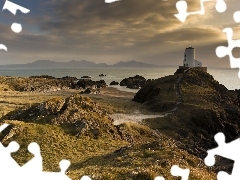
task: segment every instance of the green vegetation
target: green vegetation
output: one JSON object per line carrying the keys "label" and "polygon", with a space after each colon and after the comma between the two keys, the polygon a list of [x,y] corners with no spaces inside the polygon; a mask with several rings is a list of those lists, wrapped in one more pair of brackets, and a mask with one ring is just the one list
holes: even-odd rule
{"label": "green vegetation", "polygon": [[133,100],[137,102],[146,104],[148,109],[152,111],[163,112],[169,111],[173,109],[175,105],[176,99],[176,93],[174,87],[174,85],[177,80],[178,76],[175,76],[171,75],[173,76],[168,76],[161,78],[155,80],[147,84],[141,88],[135,96]]}
{"label": "green vegetation", "polygon": [[11,133],[14,134],[12,137],[3,139],[3,143],[6,145],[13,140],[17,141],[21,146],[21,148],[17,153],[13,155],[17,162],[21,165],[28,161],[32,157],[27,150],[27,145],[34,141],[40,145],[43,159],[44,171],[59,171],[59,161],[63,159],[67,159],[71,161],[71,165],[68,171],[68,175],[73,179],[77,179],[83,175],[89,175],[94,179],[153,179],[155,176],[160,175],[172,180],[170,173],[170,169],[172,165],[177,164],[184,168],[191,168],[191,179],[200,179],[200,177],[205,177],[205,179],[213,179],[214,174],[203,167],[203,162],[199,159],[177,148],[173,141],[162,134],[149,136],[154,132],[146,126],[131,124],[127,124],[122,127],[127,126],[126,130],[133,129],[132,137],[141,135],[141,138],[137,138],[136,143],[129,143],[123,140],[117,140],[107,137],[101,137],[97,140],[89,137],[78,137],[67,134],[61,127],[53,125],[43,124],[27,123],[19,121],[6,121],[14,126]]}
{"label": "green vegetation", "polygon": [[[207,150],[216,147],[215,139],[213,138],[216,133],[221,132],[225,134],[227,142],[236,139],[239,135],[240,124],[239,119],[240,110],[239,105],[235,102],[239,102],[239,97],[236,92],[227,90],[224,86],[215,81],[211,75],[199,69],[192,69],[184,74],[176,74],[176,76],[182,76],[180,83],[180,91],[182,98],[182,102],[177,105],[177,99],[175,99],[175,103],[170,114],[162,118],[148,119],[144,120],[144,123],[149,126],[149,127],[167,135],[175,140],[178,147],[185,150],[194,155],[203,159],[205,158]],[[158,107],[153,109],[159,112],[167,110],[159,104],[162,104],[162,97],[165,96],[166,91],[163,89],[170,84],[176,83],[176,79],[172,79],[172,82],[163,82],[153,81],[151,85],[160,87],[159,94],[144,101],[144,104],[151,102],[150,107]],[[213,169],[216,171],[220,168],[231,173],[232,164],[221,159]],[[135,97],[140,102],[143,94],[139,91]],[[142,92],[152,90],[143,87]]]}
{"label": "green vegetation", "polygon": [[[201,159],[190,152],[187,145],[192,137],[188,127],[202,130],[195,132],[207,133],[202,124],[205,119],[205,113],[209,118],[213,115],[209,112],[201,109],[204,105],[192,102],[192,100],[185,97],[193,86],[183,79],[183,84],[181,87],[184,94],[184,102],[180,108],[173,114],[162,118],[151,119],[145,120],[145,124],[126,123],[116,126],[113,125],[113,121],[108,114],[111,113],[133,113],[136,109],[145,114],[153,114],[149,109],[157,111],[157,113],[169,110],[175,106],[176,96],[174,84],[179,75],[175,75],[162,78],[152,82],[151,87],[145,93],[144,88],[140,89],[146,94],[155,86],[154,93],[149,96],[152,100],[151,102],[142,104],[131,101],[131,98],[120,97],[116,97],[105,95],[85,95],[73,94],[78,91],[62,91],[42,93],[37,93],[10,91],[1,91],[0,96],[0,108],[2,115],[1,123],[5,122],[12,125],[10,130],[1,134],[0,135],[2,143],[6,145],[13,140],[18,142],[21,146],[20,150],[16,153],[12,155],[20,165],[26,163],[33,156],[27,151],[27,147],[32,141],[37,142],[40,146],[43,159],[44,170],[49,171],[59,171],[59,162],[63,159],[67,159],[71,161],[71,165],[67,172],[68,176],[75,180],[84,175],[88,175],[93,179],[99,180],[104,179],[130,180],[153,179],[157,176],[164,176],[167,180],[176,179],[170,173],[171,166],[176,164],[183,168],[190,168],[190,179],[215,179],[216,174],[206,167]],[[198,119],[194,120],[191,110],[198,115]],[[212,93],[213,91],[204,89],[204,92]],[[214,126],[216,122],[214,120],[211,125]],[[159,94],[155,93],[160,89]],[[199,116],[204,112],[203,116]]]}

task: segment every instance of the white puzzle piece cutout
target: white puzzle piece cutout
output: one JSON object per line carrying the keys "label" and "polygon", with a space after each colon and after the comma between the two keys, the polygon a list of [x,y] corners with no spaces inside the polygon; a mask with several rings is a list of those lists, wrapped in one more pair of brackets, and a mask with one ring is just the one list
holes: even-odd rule
{"label": "white puzzle piece cutout", "polygon": [[[28,151],[34,155],[34,157],[29,161],[21,167],[16,161],[12,158],[11,153],[16,152],[19,148],[19,146],[17,142],[13,141],[12,140],[7,147],[4,147],[0,141],[0,179],[14,180],[18,179],[31,180],[35,179],[36,180],[51,180],[55,179],[60,180],[71,180],[65,173],[69,166],[70,166],[70,162],[67,160],[62,160],[59,164],[61,171],[59,172],[43,172],[42,159],[40,148],[38,144],[34,142],[28,145]],[[7,126],[8,128],[8,124],[3,124],[0,128],[0,132],[2,132]]]}
{"label": "white puzzle piece cutout", "polygon": [[[212,0],[200,0],[200,7],[201,7],[199,11],[191,12],[187,12],[187,10],[188,6],[186,1],[185,0],[181,0],[176,3],[176,9],[178,10],[178,14],[174,14],[174,16],[180,20],[181,22],[185,22],[186,18],[190,15],[194,15],[197,14],[201,15],[205,14],[204,2],[210,1]],[[216,5],[215,7],[217,11],[221,13],[226,11],[227,7],[225,1],[223,0],[216,0],[217,2],[216,1]]]}
{"label": "white puzzle piece cutout", "polygon": [[[233,53],[232,55],[232,50],[237,47],[240,47],[240,40],[233,40],[233,30],[230,28],[226,28],[222,30],[225,32],[227,36],[228,43],[228,47],[222,46],[218,46],[216,49],[216,55],[220,58],[224,57],[228,55],[229,57],[230,63],[230,67],[233,68],[240,68],[240,58],[234,58]],[[240,79],[240,72],[239,70],[238,76]]]}
{"label": "white puzzle piece cutout", "polygon": [[25,14],[30,12],[30,10],[21,6],[11,2],[7,0],[6,0],[4,6],[3,5],[3,10],[9,10],[12,14],[16,15],[17,10],[18,10]]}
{"label": "white puzzle piece cutout", "polygon": [[220,180],[239,180],[240,174],[240,158],[239,154],[240,146],[240,140],[239,138],[228,143],[225,142],[225,135],[222,133],[217,133],[214,138],[218,145],[218,147],[212,149],[207,151],[208,154],[204,161],[207,166],[213,166],[215,163],[215,155],[219,155],[220,156],[234,161],[234,163],[231,175],[223,171],[220,171],[217,176],[217,179]]}

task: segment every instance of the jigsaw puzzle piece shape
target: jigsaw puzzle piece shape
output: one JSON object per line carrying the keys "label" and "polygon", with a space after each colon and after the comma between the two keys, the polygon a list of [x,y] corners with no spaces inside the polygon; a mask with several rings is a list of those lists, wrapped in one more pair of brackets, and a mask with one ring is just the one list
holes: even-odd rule
{"label": "jigsaw puzzle piece shape", "polygon": [[[220,46],[216,48],[216,55],[221,58],[222,57],[226,56],[227,55],[229,56],[230,64],[231,68],[240,68],[240,58],[234,58],[232,52],[233,49],[237,47],[240,47],[240,40],[233,40],[233,30],[230,28],[227,28],[223,29],[223,32],[225,32],[227,36],[228,43],[228,47],[223,48],[223,46]],[[240,70],[238,74],[238,75],[240,79]]]}
{"label": "jigsaw puzzle piece shape", "polygon": [[240,166],[240,159],[239,155],[240,143],[240,139],[237,139],[232,141],[228,143],[225,142],[225,135],[222,133],[217,133],[214,138],[218,145],[218,147],[212,149],[207,151],[208,154],[204,161],[207,166],[213,166],[215,163],[215,156],[218,155],[234,161],[234,165],[232,170],[232,174],[230,175],[223,171],[218,173],[218,180],[222,180],[229,179],[235,180],[239,179],[240,175],[240,170],[239,172]]}
{"label": "jigsaw puzzle piece shape", "polygon": [[16,33],[20,33],[22,30],[22,25],[18,23],[13,23],[11,26],[12,31]]}
{"label": "jigsaw puzzle piece shape", "polygon": [[9,126],[9,124],[6,124],[6,123],[0,126],[0,132],[1,132]]}
{"label": "jigsaw puzzle piece shape", "polygon": [[111,3],[116,2],[121,0],[105,0],[105,3]]}
{"label": "jigsaw puzzle piece shape", "polygon": [[190,170],[188,169],[183,169],[176,165],[173,165],[171,168],[171,174],[174,176],[180,176],[181,178],[181,180],[188,180],[190,172]]}
{"label": "jigsaw puzzle piece shape", "polygon": [[80,180],[91,180],[91,178],[90,177],[85,175],[86,176],[82,176]]}
{"label": "jigsaw puzzle piece shape", "polygon": [[55,179],[60,180],[72,180],[65,174],[67,169],[68,169],[70,165],[70,161],[66,160],[61,160],[59,164],[60,170],[60,172],[43,172],[41,175],[41,179],[47,180],[51,180]]}
{"label": "jigsaw puzzle piece shape", "polygon": [[67,172],[66,171],[69,167],[71,163],[69,162],[71,161],[65,160],[61,160],[59,164],[61,171],[59,172],[63,173]]}
{"label": "jigsaw puzzle piece shape", "polygon": [[235,22],[240,23],[240,11],[236,11],[233,15],[233,18]]}
{"label": "jigsaw puzzle piece shape", "polygon": [[11,141],[7,147],[4,147],[0,142],[0,158],[1,160],[0,165],[0,169],[2,173],[7,174],[12,174],[12,172],[19,172],[20,168],[20,167],[16,161],[12,158],[11,153],[18,151],[19,147],[19,144],[17,142],[13,141],[12,142]]}
{"label": "jigsaw puzzle piece shape", "polygon": [[17,10],[21,11],[21,12],[26,14],[26,13],[30,12],[30,10],[21,6],[11,2],[7,0],[6,0],[2,10],[6,10],[6,9],[10,11],[12,14],[16,15]]}
{"label": "jigsaw puzzle piece shape", "polygon": [[217,175],[217,179],[220,180],[235,180],[233,179],[232,179],[231,175],[230,175],[227,173],[223,171],[220,171]]}
{"label": "jigsaw puzzle piece shape", "polygon": [[3,44],[0,44],[0,50],[4,50],[7,51],[7,47]]}
{"label": "jigsaw puzzle piece shape", "polygon": [[224,0],[217,0],[216,7],[215,5],[216,10],[220,13],[225,12],[227,8],[227,6]]}
{"label": "jigsaw puzzle piece shape", "polygon": [[220,46],[216,48],[216,54],[219,58],[226,57],[224,56],[229,55],[227,54],[228,48],[223,46]]}
{"label": "jigsaw puzzle piece shape", "polygon": [[42,158],[40,149],[39,145],[35,142],[33,142],[28,145],[28,151],[34,155],[34,157],[25,164],[22,167],[22,171],[31,172],[35,173],[42,172],[43,168],[42,163]]}
{"label": "jigsaw puzzle piece shape", "polygon": [[225,141],[225,135],[222,133],[217,133],[214,138],[218,145],[218,147],[212,149],[207,151],[208,155],[207,156],[204,160],[205,164],[209,166],[211,166],[215,164],[215,155],[218,155],[227,158],[227,159],[236,160],[238,156],[235,156],[238,154],[240,147],[240,140],[238,139],[235,140],[231,142],[227,143]]}
{"label": "jigsaw puzzle piece shape", "polygon": [[178,10],[178,14],[174,14],[174,16],[180,20],[181,22],[185,22],[186,19],[188,15],[187,10],[187,5],[186,1],[181,1],[183,0],[179,1],[176,3],[176,9]]}
{"label": "jigsaw puzzle piece shape", "polygon": [[56,180],[54,179],[59,180],[71,180],[67,175],[57,172],[43,172],[40,176],[41,178],[39,179],[50,180]]}
{"label": "jigsaw puzzle piece shape", "polygon": [[[12,142],[11,141],[7,147],[4,147],[1,142],[0,145],[0,160],[1,158],[0,166],[0,170],[4,171],[3,172],[7,171],[12,168],[13,170],[17,170],[19,167],[19,166],[16,161],[12,158],[11,153],[16,152],[19,148],[19,144],[17,142],[13,141]],[[9,126],[9,124],[4,124],[0,126],[0,132],[1,132]]]}

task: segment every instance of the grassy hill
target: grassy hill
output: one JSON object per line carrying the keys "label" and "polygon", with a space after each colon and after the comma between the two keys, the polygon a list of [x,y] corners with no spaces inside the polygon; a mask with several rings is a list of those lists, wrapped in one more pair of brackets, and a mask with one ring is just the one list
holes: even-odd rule
{"label": "grassy hill", "polygon": [[[239,103],[239,95],[234,91],[230,91],[225,87],[217,82],[211,75],[197,68],[193,68],[185,73],[175,73],[175,75],[159,79],[149,83],[144,87],[135,95],[134,100],[145,104],[154,111],[162,112],[167,111],[171,113],[167,116],[149,120],[145,120],[145,123],[151,128],[159,131],[171,137],[177,141],[178,146],[199,157],[203,158],[207,155],[206,151],[209,149],[215,148],[217,145],[213,137],[216,133],[221,132],[225,134],[227,142],[231,141],[239,137],[240,133],[240,125],[239,116],[240,112]],[[231,170],[232,163],[224,161],[219,162],[218,166],[214,167],[217,169],[221,168]],[[146,93],[150,96],[145,96]]]}
{"label": "grassy hill", "polygon": [[27,150],[27,145],[33,141],[40,145],[43,158],[44,171],[59,171],[59,167],[58,163],[63,159],[67,159],[71,161],[71,165],[67,173],[72,179],[78,179],[83,175],[88,175],[94,179],[154,179],[155,175],[163,176],[167,179],[179,179],[170,175],[170,169],[172,165],[176,164],[183,168],[190,168],[191,172],[190,179],[214,179],[215,173],[206,168],[201,159],[177,147],[175,140],[165,135],[160,131],[154,130],[145,125],[127,123],[116,126],[112,124],[112,120],[106,111],[89,98],[76,94],[69,97],[56,97],[37,103],[33,103],[19,107],[15,110],[8,113],[2,117],[1,122],[3,122],[11,124],[10,128],[0,134],[1,142],[5,145],[14,140],[18,142],[21,146],[20,150],[13,156],[20,165],[24,164],[32,157]]}

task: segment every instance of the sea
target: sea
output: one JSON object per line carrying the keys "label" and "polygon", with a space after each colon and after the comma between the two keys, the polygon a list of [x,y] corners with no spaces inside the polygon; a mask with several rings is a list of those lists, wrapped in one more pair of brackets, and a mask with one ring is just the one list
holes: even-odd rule
{"label": "sea", "polygon": [[[70,76],[79,78],[79,79],[83,76],[91,76],[91,80],[105,80],[108,85],[112,81],[120,82],[123,78],[131,77],[136,75],[140,75],[148,79],[155,79],[170,75],[173,75],[177,68],[176,67],[146,68],[114,68],[109,68],[43,68],[14,68],[0,69],[0,76],[26,77],[40,75],[48,75],[53,76],[59,78],[66,76]],[[218,82],[222,84],[230,90],[240,89],[240,80],[238,77],[238,69],[233,69],[227,68],[223,69],[212,68],[208,68],[208,73],[212,75]],[[138,90],[131,90],[124,87],[115,86],[117,89],[125,91],[135,92]],[[103,74],[107,76],[100,77],[99,74]]]}

